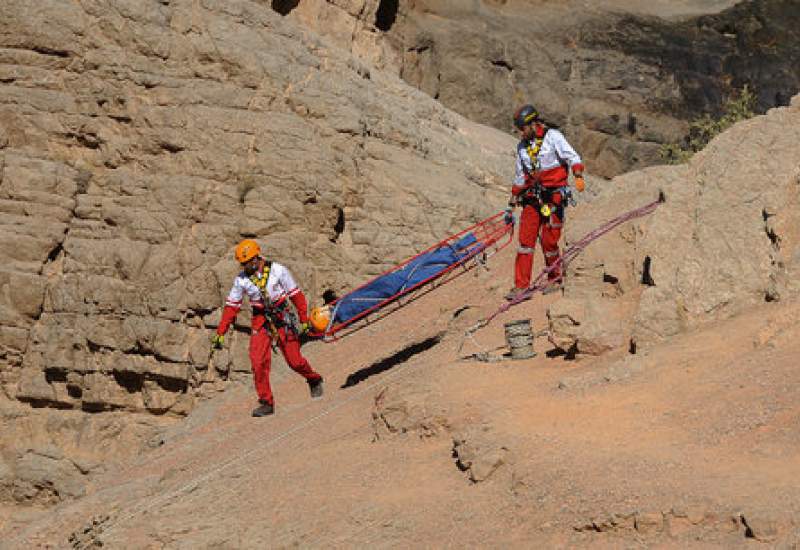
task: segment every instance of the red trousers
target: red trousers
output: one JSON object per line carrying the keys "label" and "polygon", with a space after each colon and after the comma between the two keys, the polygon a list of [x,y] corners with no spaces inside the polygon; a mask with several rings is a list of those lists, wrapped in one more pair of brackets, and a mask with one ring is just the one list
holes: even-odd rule
{"label": "red trousers", "polygon": [[[541,242],[546,266],[551,266],[558,258],[560,254],[558,244],[561,234],[563,219],[563,209],[559,207],[562,201],[562,194],[555,192],[552,197],[551,206],[553,211],[547,218],[539,212],[540,205],[525,205],[522,212],[519,230],[519,246],[515,263],[514,283],[516,288],[526,288],[530,285],[533,267],[533,256],[537,239],[541,233]],[[551,281],[561,281],[561,270],[559,266],[548,274]]]}
{"label": "red trousers", "polygon": [[[266,325],[253,330],[250,341],[249,353],[255,388],[259,399],[270,404],[275,404],[270,384],[271,352],[272,337]],[[278,331],[278,346],[289,366],[308,380],[321,379],[320,375],[313,370],[305,357],[301,354],[299,338],[294,332],[281,327]]]}

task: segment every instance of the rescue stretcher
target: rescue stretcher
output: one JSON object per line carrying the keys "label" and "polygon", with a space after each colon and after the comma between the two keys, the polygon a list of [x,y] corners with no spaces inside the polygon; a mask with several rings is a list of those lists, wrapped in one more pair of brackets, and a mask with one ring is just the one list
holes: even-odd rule
{"label": "rescue stretcher", "polygon": [[437,243],[425,250],[411,257],[355,289],[329,303],[330,319],[325,331],[312,335],[329,342],[350,334],[381,319],[422,296],[486,261],[491,256],[509,244],[513,237],[513,220],[504,212],[500,212],[473,225]]}

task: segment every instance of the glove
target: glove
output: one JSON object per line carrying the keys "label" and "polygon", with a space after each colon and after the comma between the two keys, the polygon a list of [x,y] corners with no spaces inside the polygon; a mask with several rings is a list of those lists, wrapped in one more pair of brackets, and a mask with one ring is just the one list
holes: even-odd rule
{"label": "glove", "polygon": [[577,191],[582,192],[585,190],[585,182],[583,176],[576,176],[575,179],[575,187]]}
{"label": "glove", "polygon": [[222,349],[223,348],[224,340],[224,335],[216,334],[215,334],[211,341],[211,349],[213,350],[218,349]]}
{"label": "glove", "polygon": [[513,213],[513,209],[510,205],[505,209],[504,222],[507,224],[512,224],[514,221]]}

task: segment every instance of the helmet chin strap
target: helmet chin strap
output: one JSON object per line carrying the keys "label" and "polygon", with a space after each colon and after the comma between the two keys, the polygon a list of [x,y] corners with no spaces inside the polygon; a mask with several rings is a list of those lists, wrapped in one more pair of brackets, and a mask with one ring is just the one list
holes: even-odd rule
{"label": "helmet chin strap", "polygon": [[250,276],[254,275],[263,265],[263,259],[259,258],[259,261],[254,263],[250,262],[245,266],[244,270],[247,275]]}

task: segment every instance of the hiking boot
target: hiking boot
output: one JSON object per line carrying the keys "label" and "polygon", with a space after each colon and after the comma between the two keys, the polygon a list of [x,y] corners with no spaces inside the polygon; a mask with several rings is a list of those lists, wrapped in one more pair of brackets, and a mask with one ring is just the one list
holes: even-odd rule
{"label": "hiking boot", "polygon": [[553,281],[548,284],[542,291],[542,295],[548,295],[558,291],[562,289],[562,283],[559,279],[559,281]]}
{"label": "hiking boot", "polygon": [[315,399],[323,396],[323,380],[320,376],[320,378],[306,381],[308,382],[311,397]]}
{"label": "hiking boot", "polygon": [[522,288],[512,287],[508,293],[506,294],[504,298],[509,301],[510,301],[516,298],[519,294],[525,290],[526,290],[526,288]]}
{"label": "hiking boot", "polygon": [[274,413],[274,407],[272,404],[259,400],[260,405],[252,411],[252,417],[261,417],[271,415]]}

